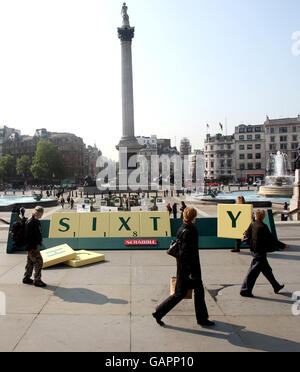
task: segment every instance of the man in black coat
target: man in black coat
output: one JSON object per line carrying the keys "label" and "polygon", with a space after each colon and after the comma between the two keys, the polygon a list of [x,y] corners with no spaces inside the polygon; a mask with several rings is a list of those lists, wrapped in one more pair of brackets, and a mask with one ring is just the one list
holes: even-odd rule
{"label": "man in black coat", "polygon": [[266,216],[264,209],[256,211],[256,220],[249,228],[252,237],[251,242],[251,250],[253,258],[250,268],[242,286],[240,294],[244,297],[253,297],[252,291],[258,277],[262,272],[272,286],[276,294],[285,287],[284,285],[280,285],[276,280],[267,259],[267,253],[283,249],[288,249],[289,247],[275,238],[267,226],[263,222]]}
{"label": "man in black coat", "polygon": [[152,314],[159,325],[163,326],[165,325],[161,320],[164,316],[186,297],[189,289],[194,289],[194,299],[195,311],[198,324],[204,326],[211,326],[215,323],[208,320],[208,314],[205,299],[205,293],[202,280],[199,256],[198,237],[198,230],[194,224],[197,216],[197,211],[193,208],[186,208],[184,212],[184,223],[178,232],[178,236],[181,236],[181,245],[179,255],[177,259],[177,281],[174,295],[170,296],[161,304],[157,307],[156,312]]}
{"label": "man in black coat", "polygon": [[[23,284],[33,284],[37,287],[46,287],[46,284],[42,282],[41,277],[41,273],[43,265],[43,259],[40,252],[40,247],[42,244],[42,233],[40,221],[43,215],[43,207],[36,207],[33,212],[32,216],[26,223],[25,233],[26,247],[27,253],[28,251],[26,270],[24,275]],[[34,269],[35,272],[34,277],[34,282],[31,278]]]}

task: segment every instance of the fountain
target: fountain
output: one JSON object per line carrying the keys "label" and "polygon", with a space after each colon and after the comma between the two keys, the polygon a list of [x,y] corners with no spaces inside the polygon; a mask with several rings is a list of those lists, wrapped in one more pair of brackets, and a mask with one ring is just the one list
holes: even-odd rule
{"label": "fountain", "polygon": [[266,176],[266,182],[265,186],[260,187],[259,194],[268,197],[293,197],[293,189],[294,177],[288,175],[287,168],[287,154],[282,153],[279,151],[275,154],[270,154],[270,164],[271,176]]}

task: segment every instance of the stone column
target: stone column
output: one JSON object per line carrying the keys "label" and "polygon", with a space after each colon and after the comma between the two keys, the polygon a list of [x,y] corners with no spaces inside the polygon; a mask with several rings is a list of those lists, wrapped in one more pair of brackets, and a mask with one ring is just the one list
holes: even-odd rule
{"label": "stone column", "polygon": [[[295,177],[294,190],[293,197],[291,201],[290,208],[290,210],[294,210],[300,208],[300,169],[296,169],[295,173]],[[295,214],[292,217],[294,221],[300,221],[300,212]]]}

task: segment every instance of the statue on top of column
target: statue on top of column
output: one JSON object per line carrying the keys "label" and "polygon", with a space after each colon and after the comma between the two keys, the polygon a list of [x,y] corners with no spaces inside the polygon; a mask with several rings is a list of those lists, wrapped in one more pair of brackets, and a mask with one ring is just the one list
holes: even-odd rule
{"label": "statue on top of column", "polygon": [[129,27],[130,26],[129,21],[129,17],[127,12],[128,8],[126,4],[127,3],[123,3],[123,8],[122,6],[121,14],[123,19],[123,23],[122,25],[126,27],[127,26]]}

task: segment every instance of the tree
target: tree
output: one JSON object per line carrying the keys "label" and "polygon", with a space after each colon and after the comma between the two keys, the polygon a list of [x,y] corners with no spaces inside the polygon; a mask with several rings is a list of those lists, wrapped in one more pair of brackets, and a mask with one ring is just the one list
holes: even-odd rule
{"label": "tree", "polygon": [[30,171],[31,161],[30,157],[27,155],[23,155],[22,157],[17,160],[17,164],[16,169],[17,175],[19,175],[25,178],[26,179],[29,175]]}
{"label": "tree", "polygon": [[37,148],[30,170],[34,177],[36,179],[53,182],[53,179],[62,179],[64,175],[64,169],[63,160],[61,152],[58,147],[49,141],[44,140],[40,140],[38,143]]}
{"label": "tree", "polygon": [[1,178],[10,177],[14,176],[16,171],[15,161],[13,156],[11,155],[7,155],[5,156],[1,156],[0,159],[0,174]]}

